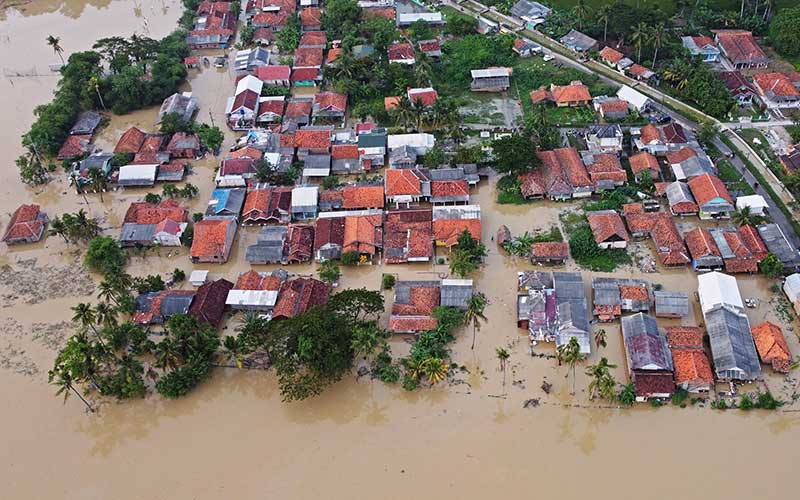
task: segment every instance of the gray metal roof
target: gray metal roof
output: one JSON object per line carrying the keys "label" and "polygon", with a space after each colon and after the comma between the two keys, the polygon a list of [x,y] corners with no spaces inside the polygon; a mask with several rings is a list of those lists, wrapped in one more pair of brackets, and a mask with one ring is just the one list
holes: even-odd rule
{"label": "gray metal roof", "polygon": [[583,33],[573,29],[560,39],[560,42],[565,45],[574,47],[580,51],[585,51],[597,44],[596,40]]}
{"label": "gray metal roof", "polygon": [[594,296],[594,305],[619,305],[621,302],[619,288],[619,283],[614,278],[601,278],[597,277],[592,280],[592,285]]}
{"label": "gray metal roof", "polygon": [[510,13],[518,17],[535,19],[536,18],[546,18],[552,11],[550,8],[538,2],[527,0],[518,0],[510,9]]}
{"label": "gray metal roof", "polygon": [[358,136],[358,148],[367,148],[386,147],[387,143],[387,135],[385,131],[381,132],[377,132],[374,130],[368,133],[363,133]]}
{"label": "gray metal roof", "polygon": [[681,168],[686,178],[691,178],[707,173],[715,176],[717,172],[713,165],[708,158],[699,156],[693,156],[680,163]]}
{"label": "gray metal roof", "polygon": [[689,202],[696,203],[687,184],[679,181],[676,181],[668,184],[665,190],[670,207],[682,202]]}
{"label": "gray metal roof", "polygon": [[266,226],[262,228],[257,237],[257,243],[247,247],[245,259],[250,263],[273,263],[282,262],[284,255],[284,244],[288,230],[287,226]]}
{"label": "gray metal roof", "polygon": [[510,85],[510,80],[508,76],[500,76],[496,77],[484,77],[478,78],[473,80],[471,84],[471,89],[475,90],[495,88],[508,88]]}
{"label": "gray metal roof", "polygon": [[[559,322],[565,321],[568,315],[569,321],[574,328],[586,332],[588,337],[589,325],[587,310],[587,301],[582,278],[581,273],[561,272],[553,272],[554,287],[556,292],[556,302],[559,308]],[[563,316],[561,306],[566,303],[570,303],[570,308],[564,309]]]}
{"label": "gray metal roof", "polygon": [[433,181],[445,181],[460,180],[465,179],[465,174],[462,168],[454,167],[456,168],[446,168],[432,169],[428,171],[430,180]]}
{"label": "gray metal roof", "polygon": [[655,305],[656,315],[662,315],[660,314],[684,316],[688,314],[689,310],[689,301],[688,294],[683,292],[661,291],[654,292],[655,300]]}
{"label": "gray metal roof", "polygon": [[621,324],[624,342],[629,362],[629,370],[673,370],[673,366],[671,354],[668,348],[666,336],[659,331],[656,320],[651,316],[640,312],[631,316],[622,317]]}
{"label": "gray metal roof", "polygon": [[621,127],[617,124],[592,124],[587,126],[587,135],[595,135],[599,138],[611,138],[622,137],[622,132]]}
{"label": "gray metal roof", "polygon": [[518,290],[532,289],[536,290],[553,289],[553,278],[552,273],[539,271],[525,271],[518,273]]}
{"label": "gray metal roof", "polygon": [[194,295],[176,294],[171,294],[167,293],[161,300],[160,314],[164,319],[176,314],[186,314],[188,311],[194,298]]}
{"label": "gray metal roof", "polygon": [[415,163],[418,155],[413,147],[406,145],[404,145],[399,147],[392,150],[389,155],[390,161],[392,163],[400,162],[400,161],[404,162]]}
{"label": "gray metal roof", "polygon": [[411,288],[424,287],[440,288],[441,284],[440,281],[397,281],[394,287],[394,293],[395,297],[394,302],[398,304],[410,304],[410,292]]}
{"label": "gray metal roof", "polygon": [[121,230],[119,241],[124,244],[126,243],[151,242],[155,232],[156,224],[146,224],[124,223]]}
{"label": "gray metal roof", "polygon": [[757,226],[759,234],[770,252],[776,255],[783,264],[788,267],[797,267],[800,263],[800,258],[796,249],[789,243],[780,227],[777,224],[771,223]]}
{"label": "gray metal roof", "polygon": [[761,370],[758,357],[751,333],[749,322],[746,315],[734,312],[727,308],[718,308],[705,314],[706,327],[710,340],[716,375],[719,379],[752,380],[760,378]]}
{"label": "gray metal roof", "polygon": [[229,215],[238,216],[240,214],[246,194],[246,189],[240,188],[234,188],[232,189],[217,189],[212,192],[212,198],[219,201],[215,204],[210,204],[205,215]]}
{"label": "gray metal roof", "polygon": [[306,155],[304,162],[304,169],[330,169],[331,165],[331,155],[322,155],[316,154],[314,155]]}
{"label": "gray metal roof", "polygon": [[189,94],[175,93],[164,100],[158,112],[156,124],[160,123],[164,115],[167,114],[174,113],[179,115],[183,121],[190,121],[198,106],[197,99]]}
{"label": "gray metal roof", "polygon": [[70,130],[70,135],[78,135],[93,134],[95,130],[102,120],[102,115],[94,111],[82,111],[79,115],[74,125]]}
{"label": "gray metal roof", "polygon": [[473,294],[473,285],[472,280],[460,280],[444,279],[441,284],[441,305],[451,307],[466,308],[469,301]]}

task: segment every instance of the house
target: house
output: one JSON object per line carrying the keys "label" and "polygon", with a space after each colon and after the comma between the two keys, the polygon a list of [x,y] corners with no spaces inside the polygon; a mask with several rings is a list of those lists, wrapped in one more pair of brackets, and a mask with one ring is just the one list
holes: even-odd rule
{"label": "house", "polygon": [[309,125],[310,121],[310,118],[313,107],[313,99],[305,98],[290,98],[287,103],[284,115],[284,123],[291,122],[299,126]]}
{"label": "house", "polygon": [[357,143],[345,143],[341,144],[333,144],[331,148],[331,175],[340,175],[359,174],[365,172],[364,165],[360,160],[360,155]]}
{"label": "house", "polygon": [[127,153],[134,154],[138,153],[147,135],[148,134],[136,127],[131,127],[121,135],[113,151],[116,154],[120,154]]}
{"label": "house", "polygon": [[786,277],[783,284],[783,290],[794,309],[796,313],[800,313],[800,274],[795,273]]}
{"label": "house", "polygon": [[611,321],[621,316],[622,312],[648,312],[651,308],[653,292],[649,283],[643,280],[607,278],[595,277],[592,282],[592,286],[594,293],[594,305],[593,314],[597,316],[600,321]]}
{"label": "house", "polygon": [[[112,166],[111,165],[113,154],[100,152],[96,152],[88,156],[79,162],[75,164],[70,175],[70,184],[74,183],[79,187],[86,185],[91,181],[90,174],[92,170],[97,169],[106,176],[110,175]],[[73,137],[81,137],[79,136],[70,136]]]}
{"label": "house", "polygon": [[233,130],[246,130],[255,126],[258,111],[259,101],[263,87],[263,82],[254,76],[248,74],[237,83],[235,95],[228,99],[225,113],[227,117],[228,126]]}
{"label": "house", "polygon": [[519,0],[511,6],[510,11],[509,9],[510,14],[526,21],[526,25],[529,29],[533,29],[540,24],[544,24],[547,17],[552,13],[552,9],[538,2],[529,0]]}
{"label": "house", "polygon": [[165,115],[177,115],[182,123],[190,123],[194,115],[198,108],[198,102],[191,92],[174,93],[168,97],[163,101],[161,106],[157,115],[156,125],[159,125]]}
{"label": "house", "polygon": [[422,53],[429,57],[436,58],[441,57],[442,53],[440,39],[431,39],[429,40],[420,40],[418,43],[419,48]]}
{"label": "house", "polygon": [[232,11],[233,2],[215,2],[203,0],[197,8],[192,27],[187,36],[186,41],[190,49],[225,49],[231,44],[236,28],[237,20]]}
{"label": "house", "polygon": [[144,202],[135,202],[130,205],[124,217],[119,239],[120,245],[124,247],[131,246],[149,246],[156,244],[163,246],[182,246],[181,238],[188,224],[188,210],[180,205],[176,199],[165,199],[156,204],[152,204]]}
{"label": "house", "polygon": [[433,204],[469,204],[469,185],[466,179],[434,179],[433,174],[437,170],[432,170],[430,175],[431,179],[430,188],[430,202]]}
{"label": "house", "polygon": [[297,2],[294,0],[256,0],[248,3],[248,6],[253,5],[246,10],[248,18],[250,16],[250,25],[257,29],[264,28],[274,32],[280,31],[297,9]]}
{"label": "house", "polygon": [[253,73],[255,77],[262,81],[265,86],[272,87],[290,87],[291,67],[287,65],[258,66]]}
{"label": "house", "polygon": [[736,202],[736,210],[740,211],[747,209],[754,215],[761,216],[765,215],[768,208],[768,204],[762,195],[746,195],[737,197]]}
{"label": "house", "polygon": [[525,199],[539,199],[544,197],[547,193],[547,187],[544,178],[540,169],[536,169],[519,175],[520,191]]}
{"label": "house", "polygon": [[579,79],[571,82],[569,85],[562,86],[551,84],[550,91],[553,100],[557,107],[574,107],[587,105],[591,104],[592,98],[587,86],[583,84]]}
{"label": "house", "polygon": [[516,38],[513,45],[512,50],[522,57],[529,57],[533,55],[541,53],[543,50],[541,46],[537,44],[526,38]]}
{"label": "house", "polygon": [[313,250],[314,228],[310,225],[298,225],[292,224],[288,226],[266,226],[262,228],[257,237],[256,243],[247,247],[245,258],[250,265],[263,264],[287,264],[308,262],[311,258]]}
{"label": "house", "polygon": [[410,65],[415,63],[415,59],[414,48],[412,44],[408,42],[398,42],[391,44],[387,49],[389,63],[405,64]]}
{"label": "house", "polygon": [[[622,150],[623,142],[623,133],[621,127],[615,124],[593,124],[586,127],[585,137],[589,151],[605,153],[617,153]],[[625,107],[626,112],[628,107]]]}
{"label": "house", "polygon": [[311,278],[297,278],[297,279],[286,281],[282,284],[279,292],[278,299],[272,312],[272,320],[279,320],[292,318],[306,312],[313,307],[325,305],[328,301],[330,294],[330,287],[327,283]]}
{"label": "house", "polygon": [[640,81],[648,83],[652,83],[657,81],[657,77],[656,73],[649,69],[641,65],[637,64],[633,64],[626,69],[630,77]]}
{"label": "house", "polygon": [[671,353],[667,344],[667,338],[658,328],[655,318],[643,313],[638,313],[632,316],[623,317],[621,323],[627,363],[629,374],[634,384],[637,401],[645,401],[651,398],[667,398],[671,396],[675,388],[673,374],[674,370]]}
{"label": "house", "polygon": [[739,106],[750,106],[757,97],[757,92],[753,84],[748,81],[740,71],[722,71],[717,74],[731,93]]}
{"label": "house", "polygon": [[[345,212],[341,252],[346,253],[355,252],[359,257],[359,263],[371,263],[375,256],[381,251],[383,243],[383,218],[381,210],[367,210],[356,212]],[[322,216],[336,215],[330,212]]]}
{"label": "house", "polygon": [[429,262],[433,257],[432,209],[410,209],[404,210],[387,211],[384,224],[384,241],[383,245],[384,259],[387,264],[414,262]]}
{"label": "house", "polygon": [[243,76],[255,72],[256,68],[269,66],[270,60],[270,52],[262,47],[257,47],[250,49],[240,50],[236,52],[234,62],[234,69],[237,76]]}
{"label": "house", "polygon": [[602,117],[606,120],[611,120],[620,121],[626,119],[629,115],[629,103],[620,99],[608,99],[597,100],[600,98],[594,98],[594,104],[595,110],[599,112],[601,117]]}
{"label": "house", "polygon": [[744,245],[752,254],[756,261],[761,261],[768,255],[769,251],[756,228],[751,225],[743,225],[738,228],[737,231],[739,237]]}
{"label": "house", "polygon": [[321,24],[322,13],[320,7],[306,7],[301,10],[299,15],[303,31],[313,31],[321,29],[322,22]]}
{"label": "house", "polygon": [[330,153],[332,127],[326,126],[307,126],[297,130],[294,136],[294,145],[297,149],[297,154],[298,160],[304,160],[306,156],[315,154],[326,155]]}
{"label": "house", "polygon": [[704,331],[701,327],[683,326],[671,326],[665,328],[667,341],[672,357],[674,372],[675,385],[691,393],[703,393],[710,392],[714,384],[713,374],[703,344]]}
{"label": "house", "polygon": [[262,225],[270,223],[287,224],[291,221],[291,201],[292,189],[288,187],[281,187],[263,186],[257,183],[253,188],[248,190],[245,199],[241,218],[242,224],[255,224]]}
{"label": "house", "polygon": [[669,151],[676,151],[683,148],[689,143],[685,131],[681,125],[675,122],[659,127],[652,124],[646,125],[640,129],[631,129],[632,140],[639,151],[647,151],[654,155],[663,155]]}
{"label": "house", "polygon": [[[293,72],[295,72],[301,68],[320,68],[324,61],[323,48],[315,45],[313,46],[300,47],[294,50],[293,57]],[[315,43],[315,38],[313,38],[311,43]]]}
{"label": "house", "polygon": [[80,112],[75,123],[74,123],[69,132],[69,135],[93,135],[100,124],[103,118],[101,114],[94,111],[89,110]]}
{"label": "house", "polygon": [[588,311],[587,302],[581,273],[563,272],[553,272],[553,279],[556,307],[556,318],[555,341],[557,347],[568,344],[571,338],[576,338],[580,347],[580,353],[586,355],[590,354],[591,349],[589,331]]}
{"label": "house", "polygon": [[476,30],[479,34],[486,35],[491,35],[499,32],[500,25],[496,22],[486,18],[482,16],[478,16],[477,20],[478,22]]}
{"label": "house", "polygon": [[321,212],[342,210],[344,203],[344,199],[342,191],[337,189],[332,189],[330,190],[323,190],[319,192],[318,209]]}
{"label": "house", "polygon": [[683,36],[681,38],[683,46],[688,50],[693,57],[699,56],[703,62],[718,62],[720,57],[720,50],[714,42],[714,40],[707,36]]}
{"label": "house", "polygon": [[312,110],[312,117],[314,120],[319,119],[326,119],[338,121],[344,120],[347,107],[347,95],[333,92],[320,92],[315,95]]}
{"label": "house", "polygon": [[773,223],[757,225],[758,233],[769,252],[775,255],[783,263],[785,272],[796,272],[800,266],[800,258],[796,249],[789,241],[786,237],[781,227]]}
{"label": "house", "polygon": [[408,147],[417,155],[425,155],[430,149],[434,147],[436,143],[436,139],[433,134],[423,133],[409,133],[407,134],[392,134],[387,136],[387,145],[390,151],[403,147]]}
{"label": "house", "polygon": [[309,154],[305,156],[302,174],[302,177],[307,180],[311,178],[324,178],[329,176],[331,172],[331,155],[327,154]]}
{"label": "house", "polygon": [[724,184],[719,178],[711,174],[705,173],[689,180],[688,185],[697,203],[699,210],[699,216],[702,219],[719,218],[728,218],[735,209],[733,201]]}
{"label": "house", "polygon": [[542,167],[547,195],[550,199],[563,200],[590,196],[594,189],[594,185],[576,149],[571,148],[560,148],[549,151],[539,151],[535,154],[542,160]]}
{"label": "house", "polygon": [[56,159],[59,160],[67,160],[79,157],[91,152],[93,149],[91,142],[92,136],[88,134],[84,135],[69,135],[58,151]]}
{"label": "house", "polygon": [[583,53],[587,53],[597,48],[598,42],[592,38],[576,30],[572,29],[561,38],[560,42],[569,49],[575,52]]}
{"label": "house", "polygon": [[274,33],[267,28],[263,27],[259,27],[254,30],[253,37],[253,42],[257,45],[263,46],[267,46],[271,44],[275,41],[275,37]]}
{"label": "house", "polygon": [[135,155],[131,164],[159,164],[168,162],[170,158],[170,154],[163,150],[166,142],[166,136],[161,134],[148,134],[145,138],[140,149]]}
{"label": "house", "polygon": [[676,179],[682,181],[706,174],[716,175],[716,169],[711,161],[702,149],[685,146],[680,149],[665,152],[666,161],[670,166]]}
{"label": "house", "polygon": [[685,246],[683,239],[680,234],[671,215],[665,212],[645,213],[641,204],[627,204],[623,207],[627,226],[633,238],[640,238],[648,236],[652,239],[657,253],[663,266],[678,266],[688,264],[691,260]]}
{"label": "house", "polygon": [[407,96],[410,102],[416,105],[420,104],[424,107],[431,107],[436,101],[438,97],[437,91],[430,87],[425,88],[407,88]]}
{"label": "house", "polygon": [[384,186],[387,203],[394,203],[398,209],[401,203],[410,208],[411,203],[416,203],[423,199],[428,199],[431,194],[431,189],[430,180],[427,175],[420,170],[415,168],[408,168],[398,169],[396,168],[385,171],[385,182]]}
{"label": "house", "polygon": [[552,274],[548,272],[528,271],[518,273],[517,294],[517,327],[528,330],[531,341],[539,341],[554,342],[556,338],[556,331],[558,324],[556,300]]}
{"label": "house", "polygon": [[364,170],[369,171],[374,167],[381,168],[385,163],[385,159],[387,147],[387,134],[385,129],[374,129],[368,132],[358,134],[357,140],[359,155],[359,160]]}
{"label": "house", "polygon": [[646,110],[649,106],[650,102],[649,98],[643,94],[626,85],[622,85],[616,94],[618,98],[629,103],[631,108],[639,112]]}
{"label": "house", "polygon": [[481,215],[480,205],[460,205],[458,206],[433,206],[433,220],[432,225],[434,241],[437,246],[443,246],[449,249],[453,246],[457,244],[459,236],[466,230],[474,240],[481,241],[482,236]]}
{"label": "house", "polygon": [[787,75],[775,72],[769,73],[757,73],[753,75],[754,85],[763,100],[768,107],[798,107],[800,104],[800,92]]}
{"label": "house", "polygon": [[654,294],[655,309],[656,317],[675,318],[680,318],[689,314],[689,299],[687,294],[683,292],[655,291]]}
{"label": "house", "polygon": [[761,371],[758,357],[750,330],[750,326],[736,282],[736,278],[717,272],[712,272],[698,276],[698,295],[710,341],[716,375],[718,379],[725,381],[734,380],[751,381],[761,378]]}
{"label": "house", "polygon": [[588,213],[587,217],[590,229],[598,246],[603,249],[623,249],[627,247],[627,243],[630,238],[620,215],[615,210],[602,210]]}
{"label": "house", "polygon": [[645,172],[648,172],[651,180],[655,180],[659,179],[661,173],[658,161],[655,156],[645,151],[636,154],[629,157],[629,161],[632,172],[637,181],[641,181]]}
{"label": "house", "polygon": [[717,271],[723,269],[724,263],[722,255],[714,239],[709,231],[701,227],[697,227],[684,234],[684,239],[687,247],[692,258],[692,266],[695,271]]}
{"label": "house", "polygon": [[751,328],[751,331],[755,345],[762,363],[769,363],[772,367],[774,371],[781,373],[788,373],[792,362],[792,356],[781,329],[779,326],[769,321],[766,321]]}
{"label": "house", "polygon": [[133,322],[140,325],[163,324],[171,317],[177,314],[187,314],[195,296],[195,292],[191,290],[161,290],[163,291],[151,292],[139,295],[136,299],[135,309],[132,318]]}
{"label": "house", "polygon": [[267,96],[259,98],[259,109],[256,121],[259,124],[263,124],[280,123],[284,117],[285,96]]}
{"label": "house", "polygon": [[[220,187],[246,187],[256,175],[261,158],[257,159],[242,156],[237,158],[226,158],[221,161],[220,166],[215,177],[215,184]],[[277,153],[267,153],[263,161],[273,168],[277,168],[280,161],[280,155]]]}
{"label": "house", "polygon": [[470,74],[472,79],[471,86],[471,91],[499,92],[506,91],[510,86],[510,77],[512,72],[512,68],[495,67],[490,68],[471,70]]}
{"label": "house", "polygon": [[370,209],[383,209],[384,205],[384,190],[383,185],[364,184],[366,185],[348,185],[343,188],[343,208],[347,210]]}
{"label": "house", "polygon": [[230,189],[219,188],[213,191],[204,215],[212,217],[230,217],[236,219],[240,216],[247,190],[234,188]]}
{"label": "house", "polygon": [[433,310],[441,305],[441,281],[396,281],[394,288],[394,299],[389,320],[389,330],[394,333],[417,333],[437,328],[438,322],[433,316]]}
{"label": "house", "polygon": [[609,66],[616,69],[624,69],[622,68],[618,68],[618,63],[626,57],[622,52],[620,52],[609,46],[605,46],[604,48],[599,51],[598,55],[602,61],[606,63]]}
{"label": "house", "polygon": [[466,310],[473,295],[473,281],[470,279],[442,279],[440,292],[441,300],[440,302],[442,307],[454,307],[462,310]]}
{"label": "house", "polygon": [[769,59],[758,45],[750,31],[736,30],[715,30],[715,41],[720,50],[736,69],[764,68],[768,67]]}
{"label": "house", "polygon": [[337,216],[325,217],[319,217],[315,224],[315,235],[313,248],[315,260],[321,262],[327,260],[333,260],[341,258],[342,250],[344,243],[345,217]]}
{"label": "house", "polygon": [[408,27],[420,21],[430,25],[441,25],[445,23],[441,12],[404,12],[398,11],[396,14],[396,23],[398,27]]}
{"label": "house", "polygon": [[318,198],[319,188],[316,186],[297,186],[292,189],[291,204],[291,212],[293,220],[306,220],[316,217],[318,210]]}
{"label": "house", "polygon": [[316,87],[322,80],[322,76],[319,67],[301,67],[295,66],[292,70],[290,80],[293,86],[300,87]]}
{"label": "house", "polygon": [[787,174],[791,175],[800,169],[800,144],[796,145],[790,145],[786,154],[782,154],[777,157],[783,167]]}
{"label": "house", "polygon": [[224,279],[217,279],[219,280],[207,282],[199,287],[188,311],[188,315],[196,318],[199,324],[209,324],[215,328],[219,328],[225,311],[227,297],[234,284]]}
{"label": "house", "polygon": [[622,167],[616,153],[598,153],[584,152],[582,155],[582,160],[597,192],[621,186],[627,182],[627,173]]}
{"label": "house", "polygon": [[569,256],[569,245],[565,242],[536,242],[531,245],[531,249],[529,257],[531,262],[537,264],[552,264],[557,265],[565,263]]}
{"label": "house", "polygon": [[194,232],[190,255],[193,263],[224,263],[228,260],[237,228],[235,219],[226,217],[212,219],[208,217],[194,224]]}
{"label": "house", "polygon": [[23,204],[14,211],[3,235],[2,241],[9,245],[38,242],[43,236],[48,220],[47,215],[40,210],[40,206],[36,204]]}
{"label": "house", "polygon": [[668,201],[671,213],[676,216],[696,215],[699,211],[699,208],[694,198],[688,185],[684,182],[676,181],[667,185],[665,191]]}
{"label": "house", "polygon": [[251,270],[241,274],[227,296],[226,305],[235,310],[243,310],[268,312],[272,310],[277,302],[279,290],[288,276],[287,272],[279,269],[268,273],[261,273]]}
{"label": "house", "polygon": [[200,154],[201,148],[201,142],[197,135],[193,133],[177,132],[171,138],[164,150],[170,154],[171,158],[195,158]]}
{"label": "house", "polygon": [[335,47],[328,50],[324,64],[327,66],[331,66],[336,67],[338,58],[344,53],[344,49],[340,47]]}
{"label": "house", "polygon": [[710,228],[709,232],[713,238],[720,253],[724,261],[725,271],[732,274],[737,273],[754,273],[758,271],[758,262],[759,260],[745,242],[741,232],[735,229]]}

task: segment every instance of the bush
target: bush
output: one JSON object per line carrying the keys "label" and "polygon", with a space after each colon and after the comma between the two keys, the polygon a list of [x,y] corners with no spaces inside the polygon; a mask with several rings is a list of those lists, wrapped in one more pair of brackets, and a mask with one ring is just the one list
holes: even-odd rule
{"label": "bush", "polygon": [[185,272],[179,268],[175,268],[173,271],[172,276],[172,282],[175,283],[183,282],[186,278]]}
{"label": "bush", "polygon": [[630,257],[625,250],[619,249],[602,249],[598,246],[588,225],[583,225],[574,230],[570,237],[569,242],[570,252],[574,260],[580,265],[588,268],[594,271],[609,272],[613,271],[618,265],[626,264],[631,262]]}
{"label": "bush", "polygon": [[394,287],[396,280],[394,275],[390,274],[384,274],[382,280],[382,287],[386,290],[391,289]]}
{"label": "bush", "polygon": [[121,271],[127,261],[127,256],[114,239],[107,236],[96,237],[90,241],[88,247],[84,260],[85,265],[94,271],[106,274],[112,274]]}
{"label": "bush", "polygon": [[671,401],[673,405],[683,407],[687,398],[689,394],[688,391],[682,388],[678,388],[673,395]]}
{"label": "bush", "polygon": [[631,382],[626,385],[622,386],[620,391],[618,395],[618,399],[621,404],[625,406],[629,406],[633,405],[636,401],[636,396],[634,384]]}
{"label": "bush", "polygon": [[203,359],[193,359],[188,363],[161,377],[156,384],[156,390],[163,396],[170,399],[175,399],[186,395],[200,383],[209,376],[211,366],[210,361]]}
{"label": "bush", "polygon": [[151,204],[157,204],[162,200],[161,196],[155,193],[147,193],[144,198],[144,202]]}
{"label": "bush", "polygon": [[752,399],[746,394],[745,394],[740,398],[739,407],[740,409],[745,411],[753,409],[755,405]]}
{"label": "bush", "polygon": [[358,264],[360,259],[360,254],[356,251],[349,251],[342,254],[341,259],[342,264],[349,266],[353,266]]}
{"label": "bush", "polygon": [[784,404],[784,402],[773,397],[769,391],[765,393],[759,393],[756,399],[755,404],[756,407],[762,409],[767,409],[772,410],[776,409]]}

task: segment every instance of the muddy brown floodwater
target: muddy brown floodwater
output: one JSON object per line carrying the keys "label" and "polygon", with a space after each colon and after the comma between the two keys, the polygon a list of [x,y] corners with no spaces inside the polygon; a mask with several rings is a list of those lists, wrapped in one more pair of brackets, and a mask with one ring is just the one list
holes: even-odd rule
{"label": "muddy brown floodwater", "polygon": [[[62,405],[46,382],[46,373],[71,327],[69,307],[79,300],[93,300],[95,279],[80,268],[80,255],[55,238],[0,253],[0,388],[7,409],[0,420],[1,499],[51,499],[318,498],[407,498],[410,493],[423,498],[682,498],[785,497],[794,489],[800,422],[799,404],[788,405],[780,412],[712,411],[707,404],[686,408],[641,406],[631,409],[603,408],[586,397],[586,378],[578,372],[578,395],[570,396],[571,383],[552,359],[530,357],[526,337],[514,326],[516,271],[533,267],[499,253],[490,238],[502,223],[515,232],[548,228],[569,205],[495,206],[493,184],[483,181],[473,196],[484,209],[484,240],[490,251],[486,265],[475,277],[477,286],[491,301],[474,350],[470,349],[470,332],[464,330],[453,348],[453,359],[468,369],[450,384],[411,393],[364,378],[348,377],[314,400],[282,404],[273,373],[217,369],[212,379],[182,401],[165,401],[157,396],[126,403],[103,402],[97,415],[87,416],[76,399]],[[0,170],[0,220],[5,224],[11,211],[22,202],[37,201],[52,215],[83,208],[103,221],[109,233],[115,235],[128,202],[144,195],[140,189],[107,194],[104,204],[93,194],[87,205],[59,178],[43,188],[29,189],[20,184],[12,161],[20,152],[19,135],[30,125],[33,107],[48,100],[57,79],[46,67],[58,60],[44,40],[49,33],[60,37],[66,53],[88,49],[97,37],[143,33],[157,38],[171,31],[181,11],[178,0],[54,1],[2,2],[0,13],[0,64],[3,70],[0,97],[0,142],[3,160]],[[221,121],[225,100],[233,88],[229,72],[210,69],[192,74],[188,86],[201,100],[199,119]],[[742,296],[761,299],[759,308],[747,310],[752,323],[770,318],[783,326],[794,354],[800,353],[794,325],[781,318],[768,281],[758,277],[739,278]],[[393,272],[405,279],[446,272],[445,265],[376,266],[345,270],[341,286],[379,287],[381,272]],[[191,268],[185,250],[161,249],[160,253],[132,259],[130,270],[135,275]],[[151,131],[155,108],[112,119],[96,141],[107,148],[132,123]],[[698,280],[689,270],[661,270],[645,277],[667,288],[694,292]],[[212,274],[233,279],[246,268],[242,250],[256,235],[251,229],[240,233],[230,264],[210,267]],[[215,158],[195,163],[190,181],[202,190],[191,209],[198,212],[208,198]],[[625,380],[624,358],[618,323],[607,327],[610,345],[588,362],[605,355],[616,365],[615,378]],[[769,376],[764,383],[784,400],[792,400],[798,379]],[[501,345],[511,351],[507,384],[504,388],[494,353]],[[406,338],[392,341],[395,354],[408,351]],[[313,265],[291,267],[291,273],[311,274]],[[696,324],[701,318],[696,307],[684,324]],[[544,379],[554,384],[550,396],[539,389]],[[539,407],[523,409],[524,400],[540,398]],[[239,318],[232,318],[223,333],[232,333]],[[641,275],[632,266],[617,275]],[[642,254],[652,249],[644,243],[635,250]],[[552,347],[538,346],[536,351],[552,353]]]}

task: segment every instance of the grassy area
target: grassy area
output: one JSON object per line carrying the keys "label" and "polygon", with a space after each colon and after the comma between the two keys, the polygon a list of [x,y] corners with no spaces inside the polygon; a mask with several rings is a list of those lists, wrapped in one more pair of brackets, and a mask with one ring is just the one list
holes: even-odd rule
{"label": "grassy area", "polygon": [[[626,4],[635,5],[658,7],[667,14],[674,14],[678,9],[674,0],[624,0]],[[728,10],[739,12],[741,3],[741,0],[709,0],[708,5],[713,11]],[[579,0],[548,0],[547,4],[561,10],[568,10],[575,6]],[[617,0],[585,0],[585,4],[593,10],[597,9],[602,5],[614,3]],[[775,4],[778,9],[796,5],[796,0],[776,0]]]}
{"label": "grassy area", "polygon": [[737,134],[745,140],[759,155],[765,162],[773,161],[777,161],[777,158],[768,141],[760,131],[756,129],[742,129],[737,131]]}
{"label": "grassy area", "polygon": [[743,177],[728,160],[722,160],[717,163],[719,178],[725,183],[727,188],[732,191],[738,191],[745,195],[751,195],[755,193],[752,187],[745,181]]}

